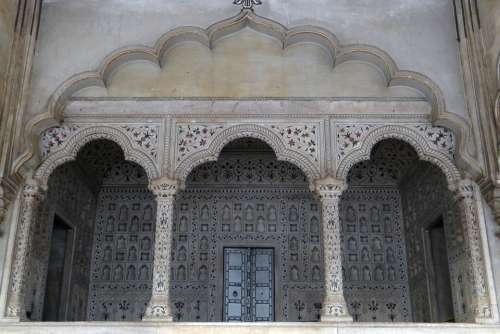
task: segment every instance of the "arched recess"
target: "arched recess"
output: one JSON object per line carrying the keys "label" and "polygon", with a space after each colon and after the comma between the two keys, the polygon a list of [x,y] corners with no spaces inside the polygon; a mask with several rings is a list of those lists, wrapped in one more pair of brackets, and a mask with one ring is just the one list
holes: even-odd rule
{"label": "arched recess", "polygon": [[474,176],[480,174],[480,168],[475,158],[477,153],[471,138],[471,130],[465,119],[458,115],[447,111],[444,96],[437,84],[423,74],[399,69],[394,60],[384,51],[376,47],[364,44],[342,45],[333,33],[323,28],[309,25],[288,28],[275,21],[256,15],[253,10],[242,10],[238,15],[216,23],[205,29],[197,27],[180,27],[165,33],[153,47],[132,47],[119,49],[107,56],[96,69],[76,74],[69,78],[56,89],[49,99],[47,111],[29,121],[26,126],[26,142],[29,147],[16,162],[15,170],[18,171],[29,160],[33,158],[38,136],[43,130],[62,121],[63,112],[74,93],[84,88],[95,86],[106,87],[115,70],[123,64],[138,60],[147,61],[162,67],[169,50],[186,41],[199,43],[209,48],[213,48],[217,40],[247,27],[277,39],[283,49],[301,43],[314,43],[321,46],[329,53],[333,66],[349,61],[363,61],[372,64],[383,73],[387,86],[404,86],[414,88],[424,95],[432,110],[431,114],[434,125],[443,126],[453,130],[457,138],[457,164]]}
{"label": "arched recess", "polygon": [[385,139],[398,139],[408,143],[414,148],[421,160],[427,161],[439,167],[446,177],[449,189],[453,192],[457,188],[461,179],[461,174],[451,159],[445,154],[430,147],[425,138],[415,131],[403,126],[390,125],[384,126],[373,131],[364,139],[360,147],[347,155],[340,163],[336,174],[337,178],[346,180],[350,169],[356,164],[362,161],[369,160],[373,147],[379,142]]}
{"label": "arched recess", "polygon": [[286,148],[280,137],[268,129],[262,126],[253,124],[244,124],[242,125],[234,125],[222,131],[216,136],[205,150],[194,153],[180,163],[176,168],[174,178],[180,180],[182,186],[184,186],[187,177],[193,169],[205,162],[213,161],[217,161],[221,151],[229,143],[237,139],[249,137],[262,140],[272,148],[278,160],[286,161],[294,164],[300,168],[307,177],[312,188],[314,181],[320,177],[320,172],[317,166],[311,162],[308,158],[301,154]]}
{"label": "arched recess", "polygon": [[48,179],[53,171],[59,166],[66,162],[75,160],[80,149],[92,141],[100,139],[106,139],[114,142],[119,145],[123,152],[125,160],[134,162],[143,167],[147,174],[149,181],[159,177],[159,173],[157,168],[152,160],[147,154],[136,149],[132,148],[132,143],[126,135],[115,128],[107,126],[95,126],[93,127],[85,128],[75,134],[65,142],[61,148],[50,154],[42,163],[35,172],[34,177],[43,183],[47,185]]}

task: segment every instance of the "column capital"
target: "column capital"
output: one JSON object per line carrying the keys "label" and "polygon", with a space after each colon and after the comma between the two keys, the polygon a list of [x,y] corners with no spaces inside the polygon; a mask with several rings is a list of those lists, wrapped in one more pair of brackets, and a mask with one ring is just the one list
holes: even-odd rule
{"label": "column capital", "polygon": [[29,199],[36,200],[42,199],[44,194],[46,193],[48,186],[46,183],[36,179],[30,178],[28,179],[27,179],[23,187],[23,195],[25,199]]}
{"label": "column capital", "polygon": [[321,179],[315,181],[315,190],[323,200],[324,197],[326,199],[340,196],[343,192],[343,191],[347,189],[347,182],[343,180],[330,177],[325,178]]}
{"label": "column capital", "polygon": [[163,198],[172,197],[178,192],[179,188],[179,184],[178,180],[167,178],[169,177],[163,177],[152,180],[150,183],[149,188],[157,198]]}
{"label": "column capital", "polygon": [[453,195],[453,196],[456,202],[457,201],[468,198],[471,199],[474,197],[474,193],[478,186],[475,182],[469,179],[462,179],[456,183],[454,188]]}

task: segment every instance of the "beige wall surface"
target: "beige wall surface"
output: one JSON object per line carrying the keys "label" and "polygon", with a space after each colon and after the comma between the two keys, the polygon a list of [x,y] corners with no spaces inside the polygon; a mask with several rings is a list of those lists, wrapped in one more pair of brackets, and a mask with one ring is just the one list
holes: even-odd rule
{"label": "beige wall surface", "polygon": [[[95,69],[106,55],[120,47],[135,45],[152,46],[163,33],[178,26],[191,25],[204,27],[237,14],[240,9],[229,0],[214,0],[210,1],[188,0],[180,2],[157,0],[132,1],[118,0],[90,0],[84,1],[46,0],[43,7],[39,41],[34,64],[31,100],[27,112],[28,118],[45,111],[48,98],[61,83],[75,73]],[[392,56],[401,69],[413,70],[427,75],[439,85],[444,92],[449,111],[465,116],[460,68],[451,0],[387,0],[383,1],[365,0],[312,1],[294,0],[267,0],[255,9],[257,14],[273,19],[290,27],[308,24],[317,25],[333,31],[343,44],[365,43],[380,47]],[[224,63],[224,40],[212,51],[191,45],[173,51],[172,66],[166,66],[162,72],[150,65],[136,65],[118,73],[106,94],[121,96],[131,94],[130,86],[140,87],[144,96],[175,96],[199,93],[200,95],[271,96],[326,94],[333,96],[358,94],[390,96],[397,93],[380,92],[381,86],[365,90],[373,81],[374,73],[366,72],[369,80],[359,74],[359,65],[354,71],[343,69],[353,75],[343,76],[350,80],[333,83],[328,90],[319,90],[317,82],[326,81],[324,54],[317,50],[309,53],[309,61],[301,59],[303,50],[289,50],[285,52],[275,49],[265,57],[260,53],[266,50],[268,41],[264,41],[262,45],[249,44],[258,54],[250,58],[242,40],[240,49],[233,49],[233,60],[240,51],[241,65],[234,61]],[[219,81],[229,78],[219,91],[213,89],[214,80]],[[249,88],[240,92],[234,92],[234,82]],[[301,81],[299,85],[278,85],[284,81]],[[251,62],[253,70],[243,68],[247,61]],[[274,70],[267,72],[268,66],[275,66]],[[186,89],[186,85],[200,90]],[[342,91],[343,87],[351,87],[346,91]],[[257,82],[259,89],[253,90]]]}
{"label": "beige wall surface", "polygon": [[496,87],[499,87],[497,81],[498,80],[497,75],[499,75],[497,66],[498,66],[500,47],[500,1],[496,0],[482,0],[477,2],[480,16],[483,39],[489,75],[488,78],[493,81],[493,85],[497,85]]}
{"label": "beige wall surface", "polygon": [[4,89],[7,72],[8,65],[11,46],[13,38],[14,22],[16,14],[16,6],[17,0],[2,0],[0,3],[0,104],[3,99],[2,97],[2,93]]}

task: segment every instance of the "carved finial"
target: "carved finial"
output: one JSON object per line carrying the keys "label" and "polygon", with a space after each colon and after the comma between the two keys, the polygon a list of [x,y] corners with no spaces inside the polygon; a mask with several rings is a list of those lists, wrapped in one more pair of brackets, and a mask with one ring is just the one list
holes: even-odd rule
{"label": "carved finial", "polygon": [[233,3],[233,4],[242,6],[242,9],[248,9],[253,10],[253,6],[256,5],[260,5],[263,3],[259,0],[234,0]]}

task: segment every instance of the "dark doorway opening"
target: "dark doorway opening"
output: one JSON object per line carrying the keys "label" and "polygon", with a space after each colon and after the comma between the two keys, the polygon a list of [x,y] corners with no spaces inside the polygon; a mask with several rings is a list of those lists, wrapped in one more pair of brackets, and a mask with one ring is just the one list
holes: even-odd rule
{"label": "dark doorway opening", "polygon": [[69,287],[69,282],[71,274],[71,257],[72,249],[73,229],[58,216],[56,215],[54,219],[52,236],[50,249],[45,298],[44,297],[43,321],[62,321],[66,320],[66,309]]}
{"label": "dark doorway opening", "polygon": [[430,289],[429,289],[432,313],[432,322],[455,322],[453,307],[452,294],[446,242],[445,236],[445,232],[442,215],[434,223],[430,225],[426,231],[427,235],[429,254],[428,259],[430,263],[428,264],[429,268],[428,272]]}

